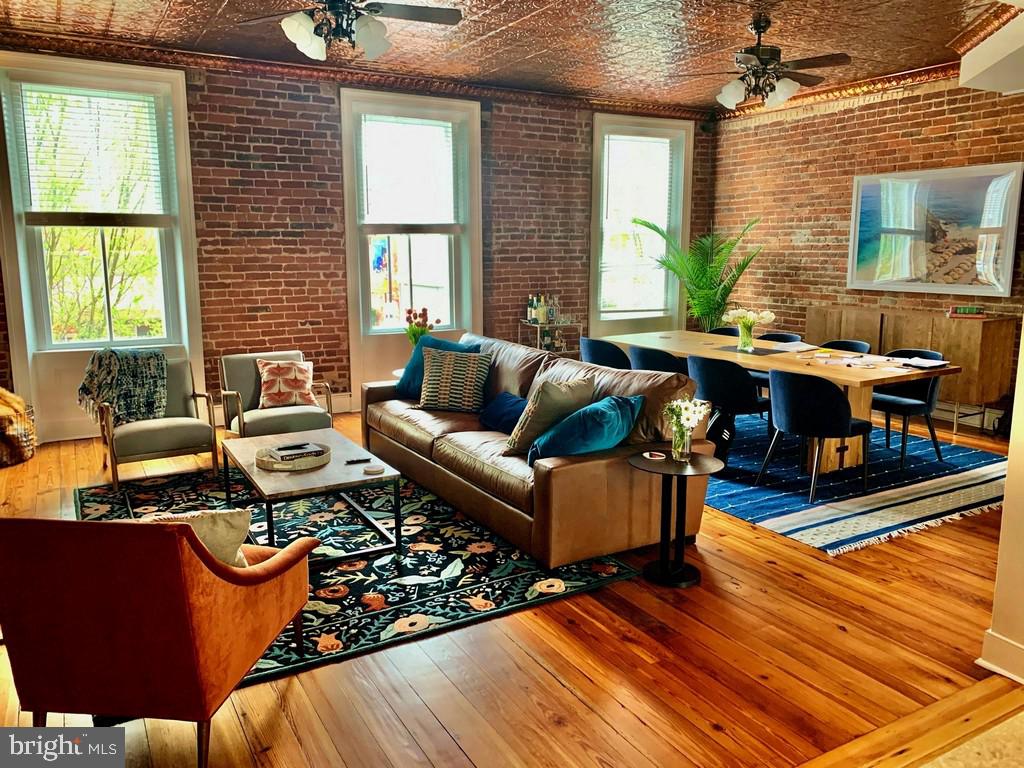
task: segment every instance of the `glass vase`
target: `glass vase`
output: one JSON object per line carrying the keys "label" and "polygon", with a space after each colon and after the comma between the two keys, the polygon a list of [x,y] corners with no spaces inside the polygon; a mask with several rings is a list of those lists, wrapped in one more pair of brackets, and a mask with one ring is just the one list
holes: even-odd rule
{"label": "glass vase", "polygon": [[692,431],[688,429],[680,429],[673,432],[672,447],[672,458],[676,461],[682,463],[688,463],[691,457]]}
{"label": "glass vase", "polygon": [[753,336],[754,325],[750,324],[738,324],[739,334],[737,346],[737,351],[744,353],[751,353],[754,351]]}

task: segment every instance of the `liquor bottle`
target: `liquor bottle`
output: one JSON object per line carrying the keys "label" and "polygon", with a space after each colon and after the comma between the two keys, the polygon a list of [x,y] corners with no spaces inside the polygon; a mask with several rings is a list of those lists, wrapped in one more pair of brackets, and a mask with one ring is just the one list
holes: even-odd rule
{"label": "liquor bottle", "polygon": [[551,302],[547,310],[547,322],[550,324],[554,324],[558,322],[560,308],[558,295],[552,295]]}
{"label": "liquor bottle", "polygon": [[539,295],[532,295],[532,305],[533,309],[530,318],[530,322],[533,324],[537,324],[540,322],[539,305]]}
{"label": "liquor bottle", "polygon": [[546,300],[544,294],[539,294],[538,313],[538,322],[542,324],[547,324],[547,315]]}
{"label": "liquor bottle", "polygon": [[533,296],[529,294],[526,306],[526,321],[532,323],[534,314],[534,303]]}

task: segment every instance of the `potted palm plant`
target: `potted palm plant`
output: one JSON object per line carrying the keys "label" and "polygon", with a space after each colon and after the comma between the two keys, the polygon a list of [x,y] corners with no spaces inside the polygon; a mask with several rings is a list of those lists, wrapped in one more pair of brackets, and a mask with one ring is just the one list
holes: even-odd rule
{"label": "potted palm plant", "polygon": [[[758,219],[749,222],[737,236],[729,238],[713,231],[695,239],[684,249],[679,242],[661,227],[647,220],[633,218],[633,224],[653,231],[665,241],[665,255],[656,259],[662,267],[676,276],[685,289],[689,315],[697,320],[703,331],[707,332],[721,325],[723,316],[728,308],[730,295],[738,280],[761,250],[760,246],[734,262],[733,255],[743,237],[758,223]],[[637,243],[640,248],[640,241],[638,236]]]}

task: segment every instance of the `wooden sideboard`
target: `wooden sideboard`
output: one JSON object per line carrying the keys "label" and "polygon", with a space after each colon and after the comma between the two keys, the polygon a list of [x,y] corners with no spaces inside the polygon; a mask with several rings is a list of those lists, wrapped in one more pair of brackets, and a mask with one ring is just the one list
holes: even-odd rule
{"label": "wooden sideboard", "polygon": [[960,403],[987,405],[1009,394],[1013,371],[1014,354],[1016,349],[1018,317],[1005,316],[965,319],[948,318],[943,313],[835,305],[831,306],[812,306],[807,309],[806,340],[810,343],[821,343],[833,339],[858,339],[871,342],[872,352],[880,353],[899,348],[927,348],[942,352],[948,360],[962,367],[963,371],[942,381],[940,395],[944,401],[956,403],[958,413]]}

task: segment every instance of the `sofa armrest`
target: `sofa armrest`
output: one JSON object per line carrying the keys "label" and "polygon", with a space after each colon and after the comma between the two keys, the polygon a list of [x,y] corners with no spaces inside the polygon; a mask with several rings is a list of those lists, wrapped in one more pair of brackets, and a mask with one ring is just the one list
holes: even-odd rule
{"label": "sofa armrest", "polygon": [[[661,477],[635,469],[627,462],[630,455],[649,450],[671,451],[668,442],[622,446],[597,454],[539,459],[534,465],[534,499],[533,554],[550,567],[647,545],[657,541],[659,529]],[[688,536],[696,534],[699,528],[707,486],[707,477],[693,477],[687,482],[686,531]],[[710,455],[714,453],[715,445],[707,440],[693,440],[693,452]]]}
{"label": "sofa armrest", "polygon": [[369,448],[369,428],[367,420],[367,409],[371,404],[389,400],[398,399],[397,387],[398,381],[363,382],[361,389],[361,428],[364,447]]}

